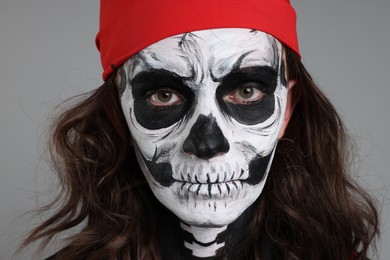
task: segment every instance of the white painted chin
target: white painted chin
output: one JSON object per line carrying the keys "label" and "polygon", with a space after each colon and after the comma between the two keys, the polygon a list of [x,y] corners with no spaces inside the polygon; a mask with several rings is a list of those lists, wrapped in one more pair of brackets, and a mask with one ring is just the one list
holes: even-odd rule
{"label": "white painted chin", "polygon": [[[184,222],[190,225],[205,227],[218,227],[227,225],[233,222],[258,198],[262,191],[264,186],[266,177],[257,185],[250,185],[246,183],[237,181],[237,185],[226,183],[219,184],[226,187],[220,190],[215,186],[218,184],[211,184],[211,198],[208,185],[210,184],[201,184],[206,187],[197,187],[188,183],[175,182],[169,188],[163,187],[154,181],[150,174],[147,179],[154,194],[161,203],[175,214],[179,218]],[[227,185],[231,187],[229,191]]]}

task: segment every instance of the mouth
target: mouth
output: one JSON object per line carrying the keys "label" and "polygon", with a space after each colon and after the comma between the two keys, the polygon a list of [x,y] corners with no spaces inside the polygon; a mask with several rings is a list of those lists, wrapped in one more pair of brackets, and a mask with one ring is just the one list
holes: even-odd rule
{"label": "mouth", "polygon": [[243,178],[245,171],[241,168],[239,174],[235,174],[235,171],[229,177],[225,170],[224,174],[216,173],[212,174],[212,177],[208,172],[205,176],[205,180],[200,179],[197,175],[192,175],[188,174],[186,175],[180,174],[180,180],[174,180],[180,184],[180,191],[189,193],[196,194],[196,196],[207,197],[211,198],[214,197],[223,197],[228,196],[232,193],[236,193],[243,188]]}
{"label": "mouth", "polygon": [[223,182],[205,183],[196,182],[196,183],[189,182],[177,180],[180,185],[180,191],[183,193],[190,193],[195,195],[199,197],[218,198],[222,198],[230,195],[235,194],[242,190],[244,185],[242,180],[232,180]]}
{"label": "mouth", "polygon": [[151,175],[156,182],[163,187],[167,188],[174,184],[178,188],[177,191],[186,197],[190,194],[206,198],[217,197],[221,198],[237,194],[243,189],[244,184],[255,185],[261,182],[265,176],[268,167],[272,157],[273,153],[263,156],[257,155],[250,161],[248,166],[244,167],[234,163],[232,165],[228,162],[221,166],[220,169],[212,165],[202,164],[187,165],[186,163],[180,163],[173,166],[170,162],[157,162],[158,157],[154,156],[151,160],[147,160],[141,153],[137,153],[142,168]]}

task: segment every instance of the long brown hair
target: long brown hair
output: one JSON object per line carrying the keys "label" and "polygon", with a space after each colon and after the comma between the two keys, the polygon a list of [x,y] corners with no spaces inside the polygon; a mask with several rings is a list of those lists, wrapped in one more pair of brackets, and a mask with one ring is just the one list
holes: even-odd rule
{"label": "long brown hair", "polygon": [[[257,259],[261,258],[260,244],[266,234],[272,242],[273,251],[282,259],[348,259],[358,247],[361,251],[361,257],[366,256],[368,248],[378,232],[378,217],[374,202],[367,193],[350,178],[347,170],[349,162],[349,139],[340,119],[332,105],[315,84],[295,53],[286,48],[286,61],[289,78],[297,81],[292,93],[297,101],[292,117],[283,138],[279,143],[266,185],[256,204],[257,212],[252,221],[252,232],[249,236],[250,250]],[[59,233],[82,224],[81,230],[68,238],[66,247],[57,254],[58,259],[160,259],[156,239],[156,231],[153,205],[155,201],[138,166],[131,144],[131,137],[121,110],[117,88],[112,76],[102,86],[86,96],[83,100],[59,115],[51,128],[50,149],[53,166],[63,188],[54,202],[45,209],[57,203],[62,204],[57,212],[29,233],[22,247],[42,238],[45,244]]]}
{"label": "long brown hair", "polygon": [[358,251],[361,259],[366,259],[368,247],[378,233],[378,217],[375,203],[366,191],[353,180],[348,172],[351,160],[350,153],[352,149],[349,136],[339,116],[330,102],[316,85],[296,54],[287,48],[286,59],[289,79],[298,81],[291,92],[297,102],[284,136],[279,142],[270,174],[260,200],[265,213],[263,224],[257,230],[259,237],[264,231],[276,245],[276,249],[282,259],[351,259],[351,252]]}

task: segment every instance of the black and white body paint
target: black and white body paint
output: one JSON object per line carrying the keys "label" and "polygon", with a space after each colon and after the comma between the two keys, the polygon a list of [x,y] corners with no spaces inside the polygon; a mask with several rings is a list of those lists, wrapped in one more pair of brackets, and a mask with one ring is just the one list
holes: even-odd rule
{"label": "black and white body paint", "polygon": [[215,29],[193,32],[167,38],[149,46],[128,60],[119,71],[118,76],[122,108],[132,135],[139,163],[153,192],[160,202],[185,223],[182,227],[193,234],[197,241],[206,246],[207,251],[196,243],[186,243],[186,247],[192,250],[193,255],[201,257],[213,256],[219,248],[223,246],[223,242],[213,244],[217,235],[238,218],[260,195],[266,180],[283,120],[287,97],[287,86],[282,59],[282,45],[274,37],[262,32],[245,29]]}

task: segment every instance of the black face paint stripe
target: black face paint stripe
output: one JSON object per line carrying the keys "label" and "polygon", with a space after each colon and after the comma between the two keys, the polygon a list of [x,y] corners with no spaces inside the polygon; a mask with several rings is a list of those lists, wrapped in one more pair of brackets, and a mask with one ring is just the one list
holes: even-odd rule
{"label": "black face paint stripe", "polygon": [[190,40],[187,38],[195,38],[200,39],[197,35],[191,32],[186,33],[182,34],[184,35],[178,36],[179,40],[178,43],[178,47],[182,47],[183,44],[188,40]]}
{"label": "black face paint stripe", "polygon": [[255,185],[260,183],[264,178],[267,172],[266,173],[269,164],[271,163],[271,160],[275,146],[274,149],[267,155],[263,157],[259,155],[256,155],[256,157],[250,161],[249,166],[249,175],[248,179],[245,180],[245,182],[251,185]]}
{"label": "black face paint stripe", "polygon": [[139,150],[138,146],[135,146],[141,156],[143,161],[148,169],[148,170],[154,179],[161,185],[165,187],[168,187],[172,185],[175,181],[172,176],[172,167],[170,163],[157,163],[158,158],[155,152],[155,154],[151,161],[147,160],[144,156]]}
{"label": "black face paint stripe", "polygon": [[127,77],[125,69],[124,69],[122,65],[119,69],[120,81],[120,83],[118,87],[119,97],[122,97],[124,92],[125,92],[127,84]]}
{"label": "black face paint stripe", "polygon": [[287,81],[286,76],[285,65],[283,61],[281,65],[280,78],[282,86],[287,87]]}
{"label": "black face paint stripe", "polygon": [[239,57],[235,63],[231,67],[230,72],[227,72],[227,75],[226,75],[220,78],[217,78],[214,74],[213,76],[212,69],[212,65],[209,65],[210,69],[209,68],[210,76],[214,82],[222,82],[226,77],[228,75],[236,71],[240,71],[240,68],[242,64],[242,61],[250,54],[254,52],[254,51],[255,50],[246,52]]}
{"label": "black face paint stripe", "polygon": [[273,51],[274,55],[274,59],[272,65],[273,66],[279,68],[279,52],[277,43],[276,39],[272,37],[272,44],[271,44]]}
{"label": "black face paint stripe", "polygon": [[196,34],[192,33],[186,33],[180,40],[178,44],[182,53],[182,57],[186,60],[188,65],[191,69],[191,81],[193,81],[197,78],[198,83],[203,82],[206,75],[202,69],[196,69],[199,68],[203,68],[204,60],[202,56],[201,47],[197,40],[200,39]]}

